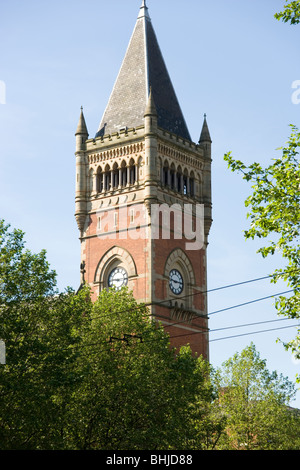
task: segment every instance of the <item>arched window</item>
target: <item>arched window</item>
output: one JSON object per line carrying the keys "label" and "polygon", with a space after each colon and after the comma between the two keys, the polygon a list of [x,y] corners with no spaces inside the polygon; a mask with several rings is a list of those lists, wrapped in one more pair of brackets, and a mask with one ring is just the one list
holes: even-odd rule
{"label": "arched window", "polygon": [[96,181],[96,189],[98,193],[101,193],[103,190],[103,179],[104,175],[103,175],[101,167],[100,166],[97,170]]}
{"label": "arched window", "polygon": [[127,183],[127,173],[126,162],[123,160],[121,164],[121,179],[120,183],[122,187],[126,187]]}
{"label": "arched window", "polygon": [[175,181],[176,173],[175,168],[175,164],[174,166],[173,162],[170,168],[170,185],[172,190],[175,190],[176,185]]}
{"label": "arched window", "polygon": [[111,184],[111,173],[109,165],[106,165],[104,175],[104,179],[103,183],[104,187],[104,191],[106,191],[110,190]]}
{"label": "arched window", "polygon": [[184,195],[188,195],[189,191],[188,182],[188,175],[187,170],[185,170],[183,176],[183,188],[182,188]]}
{"label": "arched window", "polygon": [[164,186],[168,186],[169,184],[169,166],[167,161],[164,162],[163,173],[163,182]]}
{"label": "arched window", "polygon": [[113,172],[112,185],[114,189],[118,188],[119,184],[119,174],[118,165],[116,162],[113,167]]}
{"label": "arched window", "polygon": [[135,163],[133,159],[130,160],[129,169],[129,181],[130,185],[131,185],[135,184],[136,180],[136,168]]}
{"label": "arched window", "polygon": [[183,192],[183,184],[182,171],[180,165],[177,170],[176,179],[176,188],[178,192]]}

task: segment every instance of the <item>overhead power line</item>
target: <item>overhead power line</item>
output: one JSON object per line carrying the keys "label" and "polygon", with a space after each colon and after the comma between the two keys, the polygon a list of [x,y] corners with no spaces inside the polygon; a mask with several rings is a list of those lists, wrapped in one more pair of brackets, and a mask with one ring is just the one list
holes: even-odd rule
{"label": "overhead power line", "polygon": [[[290,328],[299,327],[300,325],[298,324],[294,324],[296,325],[291,325],[272,329],[260,330],[244,333],[239,334],[225,337],[217,338],[213,339],[209,339],[209,343],[213,342],[229,339],[256,334],[286,329]],[[223,330],[223,328],[215,330],[187,333],[180,335],[178,335],[170,336],[170,339],[176,339],[182,337],[192,336],[201,334],[205,334],[217,331],[219,331]],[[232,329],[250,326],[253,325],[258,324],[260,323],[255,323],[251,324],[240,325],[229,327],[225,327],[224,330],[228,329]],[[274,320],[275,322],[278,321],[283,321],[283,319],[281,320]],[[268,323],[268,321],[264,322],[260,322],[261,324],[264,323]],[[284,319],[287,320],[289,319]]]}
{"label": "overhead power line", "polygon": [[[186,333],[179,335],[174,335],[169,337],[169,339],[176,339],[182,337],[192,336],[201,334],[205,334],[219,331],[239,328],[252,326],[289,320],[291,320],[287,318],[283,319],[279,319],[238,325],[216,329],[215,330],[205,331]],[[299,327],[299,323],[294,325],[292,325],[270,329],[260,330],[224,337],[209,340],[209,342],[212,342],[234,338],[250,335],[286,329],[290,328]],[[123,338],[112,338],[111,336],[109,341],[102,341],[90,343],[83,345],[83,347],[88,347],[99,346],[107,344],[112,342],[111,340],[113,339],[119,342],[125,341],[129,347],[130,344]],[[147,340],[144,335],[139,335],[138,338],[140,343],[153,343],[164,340],[164,338],[158,339],[151,339]]]}
{"label": "overhead power line", "polygon": [[[238,308],[255,303],[282,295],[293,292],[292,290],[288,290],[290,291],[286,291],[274,294],[264,297],[238,304],[215,311],[207,314],[208,318],[213,315],[219,313]],[[186,322],[185,320],[181,320],[176,322],[165,325],[165,327],[176,326],[183,323],[187,323]],[[191,319],[191,321],[194,319],[199,318],[199,316],[195,314]],[[162,318],[166,318],[168,317],[164,317]],[[161,317],[160,315],[157,316]]]}
{"label": "overhead power line", "polygon": [[208,316],[209,316],[229,310],[252,304],[253,303],[254,303],[272,298],[290,293],[294,292],[292,291],[294,290],[289,290],[280,293],[274,294],[260,298],[249,301],[242,303],[229,307],[225,308],[209,313]]}
{"label": "overhead power line", "polygon": [[[126,335],[124,334],[122,338],[110,336],[108,340],[104,340],[77,345],[70,346],[60,349],[60,353],[63,350],[69,350],[70,353],[79,348],[81,356],[85,354],[82,353],[83,348],[105,346],[105,347],[98,351],[98,353],[107,351],[108,345],[114,342],[119,343],[119,351],[121,347],[120,344],[123,343],[130,347],[129,339],[137,339],[139,343],[153,343],[165,340],[165,338],[157,339],[145,339],[145,335]],[[209,343],[223,340],[263,333],[281,330],[291,328],[300,327],[299,323],[292,325],[269,329],[259,330],[213,339],[209,339]],[[288,317],[283,319],[269,320],[267,321],[244,324],[237,325],[210,330],[210,333],[221,331],[264,324],[290,320]],[[169,339],[174,339],[208,333],[208,331],[200,331],[198,332],[185,333],[181,335],[177,335],[169,336]],[[57,353],[56,349],[53,353]]]}
{"label": "overhead power line", "polygon": [[[272,274],[256,278],[227,285],[222,286],[215,288],[209,289],[179,297],[176,300],[179,302],[182,300],[192,297],[205,294],[227,289],[236,287],[264,280],[276,277],[280,277],[291,271],[289,270],[287,271],[283,271],[277,274]],[[150,302],[139,305],[130,309],[126,309],[115,313],[117,314],[121,314],[130,312],[155,305],[156,306],[162,305],[167,303],[169,304],[176,299],[173,298],[169,298],[164,300],[156,302]],[[274,297],[278,295],[284,295],[283,294],[275,294],[269,297]],[[300,271],[300,269],[292,270],[292,272],[296,271]],[[285,292],[293,292],[293,290]],[[150,313],[149,316],[153,316]],[[98,318],[95,315],[94,318]],[[98,315],[102,316],[103,319],[103,315]]]}
{"label": "overhead power line", "polygon": [[[202,291],[190,294],[188,294],[184,296],[178,297],[177,301],[179,301],[192,297],[199,295],[201,295],[231,288],[260,281],[276,277],[280,277],[286,274],[290,271],[289,270],[276,274],[272,274],[261,277],[248,280],[230,284],[228,285],[223,286]],[[170,299],[170,298],[165,300],[157,302],[156,301],[155,305],[160,305],[162,304],[171,302],[175,298]],[[155,304],[152,302],[145,305],[149,306],[153,304]],[[291,272],[295,271],[300,272],[300,268]]]}
{"label": "overhead power line", "polygon": [[269,332],[273,331],[286,329],[295,327],[299,327],[299,324],[294,324],[296,325],[292,325],[284,327],[263,330],[250,332],[237,335],[230,336],[221,338],[217,338],[209,341],[209,342],[213,342],[223,340],[235,338],[244,336],[256,334]]}
{"label": "overhead power line", "polygon": [[[226,289],[264,280],[274,277],[274,274],[252,279],[223,286],[196,293],[181,297],[178,299],[180,300],[184,298],[202,294]],[[209,316],[226,311],[271,298],[293,292],[293,290],[283,292],[274,294],[261,298],[256,299],[224,308],[207,314]],[[266,330],[257,331],[221,338],[214,339],[208,341],[211,342],[218,341],[248,335],[290,328],[299,326],[298,324],[290,326]],[[136,311],[140,309],[154,304],[157,305],[168,302],[175,299],[168,299],[160,302],[154,302],[146,304],[138,305],[132,308],[117,312],[114,313],[117,314],[127,313],[132,311]],[[197,334],[203,334],[208,332],[208,330],[190,333],[185,332],[184,335],[169,336],[171,340],[182,336],[191,336]],[[101,345],[105,345],[107,342],[98,342],[84,345],[84,347]],[[245,325],[239,325],[231,327],[226,327],[222,329],[231,329],[254,325],[255,323],[251,324]],[[186,323],[185,320],[171,324],[166,326],[175,326],[181,323]],[[76,346],[63,348],[71,351],[77,348]],[[287,272],[283,272],[276,275],[277,277],[285,274]],[[102,318],[111,315],[109,314],[105,315],[100,315]],[[144,337],[139,337],[140,341],[144,341]],[[209,332],[220,331],[220,329],[216,330],[211,330]],[[257,324],[268,323],[266,322],[259,322]],[[119,340],[126,341],[123,339],[117,338]],[[280,320],[271,320],[274,321],[282,321]],[[199,316],[195,314],[195,318]],[[97,319],[97,316],[92,317]],[[78,347],[82,347],[80,344]]]}

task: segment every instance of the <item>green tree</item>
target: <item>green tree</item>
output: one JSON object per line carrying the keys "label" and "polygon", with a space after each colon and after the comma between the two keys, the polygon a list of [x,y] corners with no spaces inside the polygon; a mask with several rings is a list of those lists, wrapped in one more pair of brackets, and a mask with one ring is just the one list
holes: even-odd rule
{"label": "green tree", "polygon": [[[243,179],[252,184],[252,194],[246,199],[245,204],[248,209],[247,215],[250,220],[250,226],[244,233],[246,239],[266,239],[267,244],[257,251],[264,257],[280,254],[280,261],[284,266],[275,270],[272,277],[272,283],[283,279],[287,284],[292,292],[290,296],[280,296],[276,301],[276,308],[279,315],[283,315],[298,320],[300,313],[300,269],[299,265],[300,253],[299,237],[300,233],[300,193],[299,189],[300,181],[299,151],[300,145],[300,131],[292,125],[292,132],[286,146],[280,149],[281,155],[277,158],[273,159],[270,165],[264,168],[260,164],[255,162],[248,166],[239,160],[235,160],[229,151],[224,158],[231,170],[235,172],[239,172],[243,175]],[[300,357],[299,343],[300,339],[300,331],[299,329],[296,338],[286,344],[286,348],[291,348],[296,357]]]}
{"label": "green tree", "polygon": [[46,259],[46,254],[45,249],[38,254],[34,254],[25,248],[24,234],[21,230],[15,229],[10,231],[10,225],[4,223],[6,222],[0,219],[0,304],[6,303],[6,305],[23,300],[31,300],[35,298],[47,295],[53,295],[56,291],[56,273],[50,269],[49,264]]}
{"label": "green tree", "polygon": [[222,434],[218,443],[218,449],[237,450],[278,450],[299,449],[300,443],[299,435],[300,425],[300,419],[298,415],[290,411],[289,404],[295,393],[294,385],[286,378],[276,372],[269,372],[266,366],[266,361],[261,359],[252,342],[251,345],[225,362],[222,367],[215,372],[215,379],[220,391],[219,407],[227,422],[226,427],[226,432]]}
{"label": "green tree", "polygon": [[0,220],[0,337],[6,344],[6,365],[0,365],[0,449],[40,449],[61,447],[61,433],[63,416],[62,409],[78,379],[74,365],[77,353],[73,347],[79,343],[86,318],[82,313],[89,308],[83,291],[77,296],[71,291],[59,294],[56,287],[56,276],[54,271],[50,270],[45,251],[35,255],[25,248],[24,234],[19,230],[13,230]]}
{"label": "green tree", "polygon": [[[282,150],[282,155],[272,160],[271,164],[264,169],[257,161],[248,166],[239,160],[235,160],[229,151],[224,157],[232,171],[242,173],[244,179],[252,184],[252,194],[246,199],[245,204],[249,210],[247,215],[250,220],[250,228],[244,232],[246,239],[268,239],[268,244],[257,251],[264,257],[271,255],[280,254],[282,260],[285,265],[283,269],[278,269],[273,273],[272,282],[276,283],[279,279],[283,279],[291,289],[292,293],[289,297],[281,296],[276,300],[276,308],[279,314],[295,319],[299,319],[300,305],[300,268],[299,264],[300,254],[299,238],[300,230],[300,172],[299,161],[300,133],[298,128],[294,125],[290,125],[292,131],[286,146],[278,150]],[[298,24],[300,20],[300,4],[299,0],[286,3],[283,11],[275,14],[275,18],[291,24]],[[299,328],[296,337],[289,342],[285,344],[286,349],[290,349],[296,358],[300,358],[300,330]]]}
{"label": "green tree", "polygon": [[286,0],[286,4],[283,11],[275,14],[275,18],[284,22],[290,22],[290,24],[298,24],[300,21],[300,3],[299,1],[295,1],[289,2],[289,0]]}
{"label": "green tree", "polygon": [[[195,436],[195,426],[192,417],[192,405],[197,401],[207,404],[211,401],[211,390],[207,384],[208,366],[201,358],[194,358],[188,346],[176,352],[170,349],[169,338],[162,327],[153,320],[145,306],[137,304],[131,293],[126,289],[119,291],[103,291],[93,306],[91,318],[91,327],[84,340],[84,352],[78,359],[79,367],[86,376],[74,394],[68,407],[69,425],[67,432],[71,448],[82,449],[131,450],[182,449],[191,444]],[[77,426],[73,426],[72,419],[76,415]]]}
{"label": "green tree", "polygon": [[0,365],[0,449],[109,449],[114,450],[208,448],[213,447],[213,441],[206,438],[219,424],[210,420],[210,405],[213,391],[209,379],[209,366],[204,360],[193,356],[188,346],[179,351],[171,350],[168,336],[162,327],[153,320],[147,308],[137,303],[130,291],[103,291],[96,302],[91,303],[89,287],[84,287],[77,293],[69,289],[63,293],[57,293],[55,273],[49,269],[45,252],[35,255],[25,249],[24,234],[17,230],[10,231],[3,221],[0,225],[1,292],[0,301],[0,338],[6,342],[7,365]]}

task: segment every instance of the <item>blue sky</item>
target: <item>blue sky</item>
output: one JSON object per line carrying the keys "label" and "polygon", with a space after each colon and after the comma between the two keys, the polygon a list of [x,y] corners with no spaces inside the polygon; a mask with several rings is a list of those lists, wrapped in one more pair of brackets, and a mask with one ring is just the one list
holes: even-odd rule
{"label": "blue sky", "polygon": [[[46,249],[51,266],[57,271],[59,288],[63,290],[66,286],[79,287],[80,247],[74,213],[75,162],[75,133],[82,104],[91,137],[96,133],[135,24],[141,1],[66,0],[62,1],[11,0],[0,4],[0,82],[5,84],[5,104],[0,104],[0,217],[26,233],[27,247],[35,252]],[[266,276],[280,263],[279,259],[262,260],[256,253],[259,243],[243,240],[243,230],[248,227],[244,202],[250,188],[239,176],[230,172],[222,158],[230,149],[234,156],[248,163],[258,161],[266,166],[279,153],[275,150],[287,141],[290,131],[289,124],[300,125],[300,105],[292,103],[292,82],[300,80],[299,45],[300,27],[284,24],[274,19],[274,13],[283,9],[284,0],[215,0],[211,2],[200,0],[148,0],[149,11],[170,74],[193,140],[198,141],[205,112],[213,141],[213,223],[208,251],[208,281],[210,289]],[[276,339],[288,340],[296,336],[293,328],[220,340],[216,339],[267,329],[293,325],[292,320],[243,328],[211,332],[210,361],[217,366],[253,341],[270,370],[276,370],[294,381],[300,366]],[[266,280],[209,293],[209,313],[287,290],[284,284],[272,285]],[[214,330],[244,324],[276,320],[273,298],[211,316],[210,329]],[[293,405],[300,407],[299,395]]]}

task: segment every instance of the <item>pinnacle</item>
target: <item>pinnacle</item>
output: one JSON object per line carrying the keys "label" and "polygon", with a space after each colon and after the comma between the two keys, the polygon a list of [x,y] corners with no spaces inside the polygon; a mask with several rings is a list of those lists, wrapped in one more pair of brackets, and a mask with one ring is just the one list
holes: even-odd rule
{"label": "pinnacle", "polygon": [[79,134],[88,135],[88,132],[84,116],[83,111],[83,107],[81,107],[81,111],[79,120],[77,128],[76,133],[75,135]]}
{"label": "pinnacle", "polygon": [[153,97],[152,90],[151,86],[150,88],[150,92],[148,101],[147,106],[145,112],[145,117],[148,116],[157,116],[157,112],[155,104]]}
{"label": "pinnacle", "polygon": [[207,123],[206,116],[206,114],[204,114],[204,120],[202,129],[199,141],[199,143],[205,142],[209,142],[212,143],[212,142],[209,130]]}

